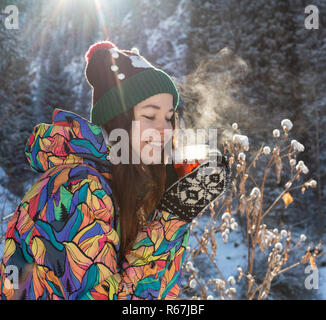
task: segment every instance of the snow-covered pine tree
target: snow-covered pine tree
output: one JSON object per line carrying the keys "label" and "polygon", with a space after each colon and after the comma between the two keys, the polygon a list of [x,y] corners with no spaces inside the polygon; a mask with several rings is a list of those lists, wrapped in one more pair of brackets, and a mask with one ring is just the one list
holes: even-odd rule
{"label": "snow-covered pine tree", "polygon": [[37,100],[39,111],[39,121],[44,122],[50,122],[52,114],[55,108],[59,108],[69,110],[71,110],[74,103],[74,97],[71,85],[71,75],[64,70],[65,64],[61,55],[61,48],[54,43],[45,52],[49,52],[47,57],[43,53],[43,58],[41,62],[42,63],[39,76],[38,98]]}
{"label": "snow-covered pine tree", "polygon": [[10,179],[7,186],[16,195],[20,196],[24,193],[23,184],[29,175],[28,165],[24,152],[25,144],[29,135],[33,129],[33,123],[32,100],[30,89],[30,83],[32,80],[32,76],[29,72],[29,63],[24,52],[21,47],[16,45],[18,42],[23,41],[20,37],[20,32],[11,30],[8,31],[3,43],[6,49],[5,52],[1,51],[1,56],[0,60],[2,61],[1,74],[7,75],[0,80],[1,109],[2,115],[0,121],[0,162]]}
{"label": "snow-covered pine tree", "polygon": [[324,234],[325,226],[324,209],[326,205],[325,193],[326,177],[326,168],[323,164],[326,160],[326,144],[324,139],[326,124],[326,75],[323,71],[326,64],[325,48],[326,50],[326,2],[319,0],[313,3],[319,9],[319,29],[306,29],[304,26],[304,20],[307,14],[302,14],[305,7],[312,4],[310,1],[296,1],[298,12],[296,16],[296,33],[297,53],[300,59],[300,71],[298,79],[301,85],[300,97],[302,102],[298,109],[298,117],[300,117],[303,125],[299,126],[298,130],[306,149],[302,159],[309,164],[311,177],[317,181],[317,188],[312,192],[305,196],[309,205],[312,214],[310,224],[314,227],[311,233],[312,237],[318,239]]}

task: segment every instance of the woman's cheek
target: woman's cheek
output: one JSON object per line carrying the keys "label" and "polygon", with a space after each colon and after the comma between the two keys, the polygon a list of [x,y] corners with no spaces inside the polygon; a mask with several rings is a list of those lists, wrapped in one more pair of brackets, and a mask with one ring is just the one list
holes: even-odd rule
{"label": "woman's cheek", "polygon": [[159,130],[154,129],[155,126],[153,121],[141,121],[140,124],[140,138],[141,136],[140,145],[140,153],[142,162],[146,163],[147,164],[161,164],[163,159],[161,159],[161,151],[158,149],[154,148],[147,143],[147,141],[159,141],[161,140],[161,136]]}
{"label": "woman's cheek", "polygon": [[143,142],[150,140],[158,140],[160,135],[158,130],[155,129],[153,121],[147,120],[149,121],[140,121],[140,134],[141,144],[143,144]]}
{"label": "woman's cheek", "polygon": [[134,120],[135,122],[134,129],[132,132],[132,138],[131,136],[132,144],[133,148],[136,153],[139,153],[139,157],[140,156],[143,149],[147,144],[145,141],[147,140],[145,135],[144,134],[144,133],[146,130],[151,128],[151,126],[146,122],[148,121],[138,120]]}

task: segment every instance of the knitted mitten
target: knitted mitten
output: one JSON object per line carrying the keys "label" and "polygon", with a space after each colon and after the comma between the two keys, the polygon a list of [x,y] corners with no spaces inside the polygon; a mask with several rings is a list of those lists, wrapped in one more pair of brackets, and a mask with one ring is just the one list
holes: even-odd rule
{"label": "knitted mitten", "polygon": [[[193,166],[192,170],[184,176],[180,177],[180,172],[186,172],[187,170],[180,170],[181,168],[176,165],[167,165],[167,187],[156,209],[167,211],[178,216],[183,220],[187,222],[190,222],[212,202],[218,198],[228,189],[230,182],[231,171],[229,166],[227,157],[224,155],[211,154],[210,159],[196,166]],[[184,164],[185,168],[186,168],[192,165]],[[177,172],[179,172],[179,178],[177,173]]]}

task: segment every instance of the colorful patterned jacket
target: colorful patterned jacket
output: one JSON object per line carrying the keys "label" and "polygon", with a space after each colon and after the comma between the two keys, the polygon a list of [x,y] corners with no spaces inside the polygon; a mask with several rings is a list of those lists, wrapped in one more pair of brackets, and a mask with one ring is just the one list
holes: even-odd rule
{"label": "colorful patterned jacket", "polygon": [[[26,154],[32,169],[43,174],[25,195],[8,224],[3,256],[0,267],[0,299],[124,299],[174,299],[178,296],[184,258],[189,235],[189,225],[176,216],[164,211],[159,211],[155,219],[151,218],[138,235],[132,250],[128,251],[121,269],[117,265],[117,254],[119,246],[119,230],[118,215],[109,182],[111,177],[107,162],[108,151],[100,128],[74,113],[56,109],[53,114],[52,124],[40,124],[36,126],[26,145]],[[19,280],[18,289],[10,283],[12,266],[18,268]]]}

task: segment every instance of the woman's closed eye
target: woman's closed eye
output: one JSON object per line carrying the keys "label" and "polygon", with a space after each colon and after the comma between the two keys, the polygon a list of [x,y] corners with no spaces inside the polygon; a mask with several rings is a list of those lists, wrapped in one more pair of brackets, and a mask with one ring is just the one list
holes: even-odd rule
{"label": "woman's closed eye", "polygon": [[153,116],[149,116],[143,115],[144,118],[145,116],[145,118],[150,120],[154,120],[156,118]]}
{"label": "woman's closed eye", "polygon": [[[149,116],[143,115],[143,117],[145,117],[147,119],[151,120],[155,120],[155,116]],[[173,117],[168,117],[170,118],[166,118],[164,119],[168,122],[171,122]]]}

